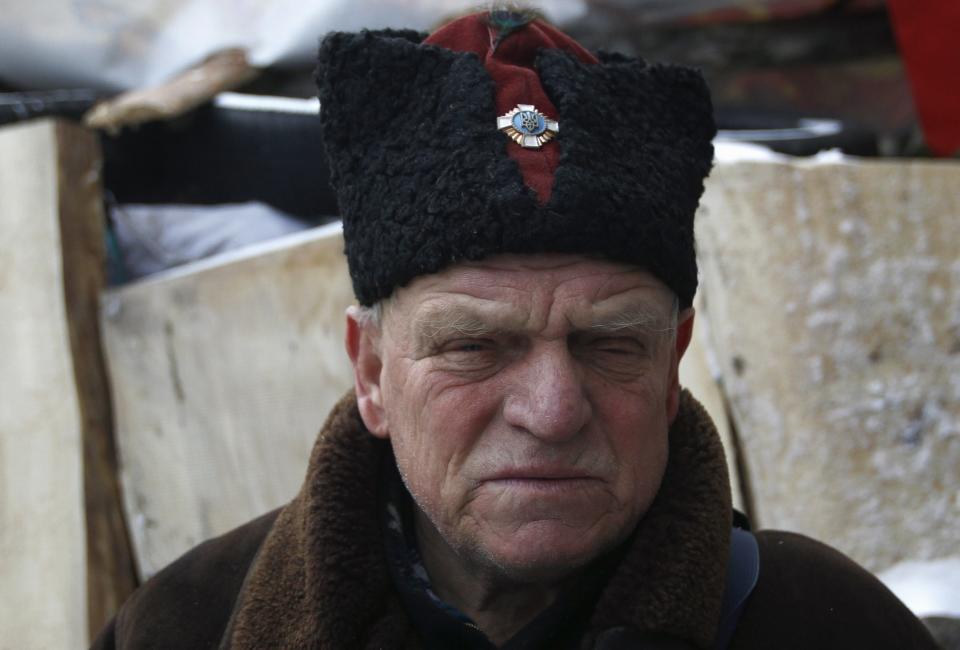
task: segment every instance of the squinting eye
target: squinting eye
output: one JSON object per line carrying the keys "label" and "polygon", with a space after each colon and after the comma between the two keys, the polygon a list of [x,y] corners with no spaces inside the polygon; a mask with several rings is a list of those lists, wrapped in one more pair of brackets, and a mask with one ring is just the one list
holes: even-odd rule
{"label": "squinting eye", "polygon": [[653,361],[648,343],[639,338],[614,336],[598,338],[581,342],[575,349],[578,357],[583,363],[612,380],[627,382],[635,381],[649,370]]}
{"label": "squinting eye", "polygon": [[453,351],[460,352],[478,352],[487,349],[485,345],[475,342],[467,342],[460,344],[456,345],[453,349]]}
{"label": "squinting eye", "polygon": [[604,338],[593,341],[593,348],[598,351],[603,353],[621,355],[644,353],[645,347],[643,344],[635,339],[629,338]]}
{"label": "squinting eye", "polygon": [[599,351],[604,353],[611,354],[622,355],[629,354],[634,351],[622,346],[621,347],[611,346],[604,346],[599,348]]}
{"label": "squinting eye", "polygon": [[496,341],[487,339],[457,339],[445,342],[439,348],[435,358],[438,367],[453,373],[457,373],[472,377],[494,371],[498,368],[502,359],[502,350]]}
{"label": "squinting eye", "polygon": [[480,339],[459,339],[445,343],[441,348],[442,354],[466,354],[484,352],[491,350],[493,346],[491,341]]}

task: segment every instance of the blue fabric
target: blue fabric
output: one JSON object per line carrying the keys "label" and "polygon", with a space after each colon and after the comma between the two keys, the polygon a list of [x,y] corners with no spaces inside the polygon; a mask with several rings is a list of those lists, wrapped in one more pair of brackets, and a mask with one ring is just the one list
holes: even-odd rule
{"label": "blue fabric", "polygon": [[731,531],[731,547],[727,570],[726,585],[722,601],[720,623],[716,640],[714,646],[714,650],[722,650],[728,647],[746,602],[757,583],[760,568],[758,543],[751,532],[734,527]]}

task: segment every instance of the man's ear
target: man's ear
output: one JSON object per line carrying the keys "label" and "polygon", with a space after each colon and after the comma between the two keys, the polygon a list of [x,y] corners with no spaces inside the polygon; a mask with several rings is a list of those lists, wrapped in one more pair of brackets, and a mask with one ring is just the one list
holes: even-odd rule
{"label": "man's ear", "polygon": [[694,307],[689,307],[681,312],[678,317],[674,349],[671,352],[671,362],[667,401],[667,410],[668,420],[671,425],[677,416],[679,405],[679,363],[691,342],[695,313]]}
{"label": "man's ear", "polygon": [[346,313],[346,324],[345,347],[354,369],[355,389],[359,412],[366,427],[374,436],[385,439],[389,436],[381,389],[381,374],[383,367],[380,349],[381,329],[379,325],[361,317],[358,306],[350,306]]}

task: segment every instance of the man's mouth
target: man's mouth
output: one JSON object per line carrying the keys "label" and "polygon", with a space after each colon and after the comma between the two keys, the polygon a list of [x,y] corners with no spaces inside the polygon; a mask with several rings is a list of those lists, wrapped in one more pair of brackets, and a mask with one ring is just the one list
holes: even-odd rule
{"label": "man's mouth", "polygon": [[527,466],[511,468],[495,472],[484,480],[489,481],[514,481],[549,482],[595,480],[595,477],[584,471],[575,468],[551,466]]}

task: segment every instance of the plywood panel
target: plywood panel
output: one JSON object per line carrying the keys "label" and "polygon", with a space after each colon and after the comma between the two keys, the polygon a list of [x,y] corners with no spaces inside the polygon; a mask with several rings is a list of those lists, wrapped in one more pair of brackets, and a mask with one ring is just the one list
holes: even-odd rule
{"label": "plywood panel", "polygon": [[146,577],[194,545],[290,500],[302,481],[310,449],[329,408],[352,384],[352,370],[343,348],[344,310],[352,299],[339,227],[329,227],[288,237],[109,292],[102,301],[102,324],[113,393],[124,497],[140,571]]}
{"label": "plywood panel", "polygon": [[0,128],[0,399],[0,629],[0,647],[5,650],[74,648],[85,645],[87,637],[85,520],[84,515],[82,418],[74,378],[67,314],[63,297],[63,273],[58,207],[58,145],[56,125],[48,120]]}
{"label": "plywood panel", "polygon": [[960,261],[960,164],[955,162],[805,161],[785,160],[722,162],[714,168],[698,219],[698,241],[710,334],[749,470],[756,516],[760,525],[801,531],[834,544],[871,569],[880,570],[904,559],[931,559],[955,554],[960,532]]}
{"label": "plywood panel", "polygon": [[99,297],[106,283],[105,222],[100,175],[101,163],[98,135],[71,123],[61,121],[56,123],[58,158],[58,213],[60,230],[63,284],[62,290],[82,429],[86,534],[88,623],[91,634],[96,635],[115,613],[136,586],[136,575],[122,508],[108,388],[99,333]]}
{"label": "plywood panel", "polygon": [[719,383],[719,369],[711,348],[707,320],[703,317],[704,308],[702,291],[695,298],[694,305],[696,312],[693,336],[679,367],[679,378],[681,386],[688,389],[705,408],[716,426],[724,448],[730,482],[733,507],[747,514],[750,508],[742,495],[740,473],[737,465],[738,455],[737,441],[731,429],[723,392]]}

